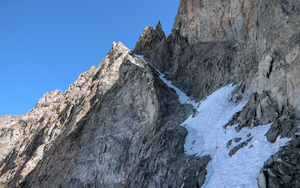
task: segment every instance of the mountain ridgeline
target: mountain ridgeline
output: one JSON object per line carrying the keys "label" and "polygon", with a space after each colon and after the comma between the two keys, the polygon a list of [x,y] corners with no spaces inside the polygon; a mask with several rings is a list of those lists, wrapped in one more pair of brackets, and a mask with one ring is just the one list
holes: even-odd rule
{"label": "mountain ridgeline", "polygon": [[[196,188],[202,187],[207,179],[207,167],[213,156],[186,155],[184,145],[188,132],[182,124],[192,113],[193,105],[179,103],[177,92],[160,79],[158,70],[175,86],[185,93],[192,100],[198,103],[217,90],[230,84],[237,85],[230,97],[231,103],[247,102],[243,110],[235,114],[224,127],[236,125],[236,134],[244,128],[251,128],[273,123],[266,135],[268,142],[275,143],[278,138],[290,138],[289,142],[263,164],[257,178],[257,186],[261,188],[272,187],[300,187],[300,141],[298,137],[300,122],[300,0],[214,0],[181,0],[171,33],[166,36],[159,21],[156,28],[146,27],[137,42],[135,48],[131,51],[120,42],[113,42],[112,48],[101,63],[82,74],[63,92],[57,90],[46,94],[38,101],[35,107],[24,115],[12,117],[8,115],[0,117],[0,187],[84,187],[105,188],[134,187],[169,188],[173,187]],[[246,144],[242,144],[230,151],[230,157]]]}

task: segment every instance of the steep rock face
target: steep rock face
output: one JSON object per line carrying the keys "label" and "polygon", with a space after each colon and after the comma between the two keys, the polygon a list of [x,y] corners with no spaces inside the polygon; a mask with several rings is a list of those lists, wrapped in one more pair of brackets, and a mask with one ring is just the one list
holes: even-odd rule
{"label": "steep rock face", "polygon": [[[194,0],[181,0],[171,34],[165,39],[157,39],[156,34],[153,28],[148,28],[139,39],[134,50],[137,54],[142,55],[166,75],[167,79],[171,80],[173,84],[180,88],[190,96],[198,101],[219,88],[229,83],[236,83],[237,85],[231,100],[235,102],[250,99],[244,110],[235,115],[228,125],[238,124],[236,131],[240,131],[244,127],[253,127],[274,122],[266,136],[270,142],[275,142],[279,136],[293,138],[295,143],[295,133],[299,133],[299,103],[300,99],[299,92],[299,70],[300,58],[299,54],[300,2],[295,0],[254,0],[248,1],[242,0],[218,1]],[[275,184],[273,179],[268,176],[263,168],[258,187],[278,186],[288,186],[288,182],[293,182],[293,185],[298,185],[297,180],[300,171],[294,170],[292,174],[282,174],[276,177],[283,183]],[[291,155],[295,157],[294,152],[297,148],[293,142],[277,155]],[[278,171],[278,166],[272,164],[268,169]],[[145,46],[141,45],[146,38],[149,45]],[[273,183],[267,182],[272,180]],[[218,45],[217,49],[214,45]]]}
{"label": "steep rock face", "polygon": [[262,53],[264,50],[269,49],[275,44],[279,45],[285,43],[299,28],[299,13],[300,2],[293,0],[277,0],[273,1],[265,0],[253,0],[249,1],[243,0],[233,0],[227,1],[219,0],[215,1],[201,0],[181,0],[173,28],[174,29],[180,32],[180,35],[186,37],[189,43],[193,44],[199,41],[233,41],[253,43],[255,48],[258,53]]}
{"label": "steep rock face", "polygon": [[199,41],[207,42],[214,41],[235,41],[242,37],[240,34],[244,24],[244,16],[242,15],[241,4],[243,4],[238,1],[225,1],[217,0],[219,1],[193,0],[182,0],[179,6],[178,11],[173,28],[179,31],[181,36],[183,36],[187,38],[190,44],[195,43]]}
{"label": "steep rock face", "polygon": [[[296,86],[298,82],[296,71],[298,70],[299,46],[297,43],[298,30],[300,25],[299,19],[300,13],[300,2],[293,0],[287,1],[283,0],[271,1],[266,0],[260,1],[240,1],[236,0],[224,1],[182,0],[180,3],[172,32],[167,38],[160,40],[154,36],[158,34],[150,27],[143,34],[144,38],[140,38],[134,50],[135,53],[142,55],[155,65],[163,72],[169,73],[169,77],[176,86],[180,88],[180,79],[185,80],[189,79],[182,74],[177,74],[177,69],[188,69],[195,64],[195,58],[201,56],[206,56],[206,58],[196,60],[201,62],[201,69],[209,70],[211,66],[207,68],[204,63],[208,61],[206,64],[215,64],[219,63],[218,68],[224,69],[219,71],[206,71],[203,73],[207,76],[213,75],[208,80],[198,79],[205,84],[213,84],[212,89],[208,89],[202,86],[200,90],[207,94],[216,89],[215,82],[216,79],[214,75],[220,75],[224,83],[233,82],[239,83],[237,89],[241,93],[245,93],[244,97],[248,98],[252,93],[257,92],[261,95],[263,90],[267,91],[273,88],[271,95],[281,105],[285,105],[288,100],[293,102],[292,107],[298,109],[298,99]],[[231,46],[231,50],[211,48],[212,44],[221,43],[220,41]],[[200,94],[198,90],[189,91],[185,88],[181,88],[195,98]],[[230,72],[227,73],[235,76],[228,76],[223,73],[226,66],[230,66]],[[199,76],[199,71],[189,71],[189,75]],[[144,46],[140,45],[145,38],[147,38],[147,43],[152,45]],[[282,91],[289,89],[287,96],[281,97]],[[189,46],[194,49],[192,53],[185,53]],[[281,65],[291,64],[292,61],[294,65],[289,66],[288,70]],[[188,57],[184,59],[186,66],[181,66],[183,56]],[[264,85],[256,84],[258,81],[266,83]],[[226,56],[225,60],[217,56]],[[201,93],[199,99],[204,98]],[[205,48],[204,54],[200,52]],[[212,56],[207,57],[210,52]],[[263,74],[267,78],[262,78]],[[150,32],[151,28],[154,32]],[[206,41],[206,45],[202,44]],[[221,51],[225,51],[224,55]],[[197,81],[194,77],[193,81]],[[222,82],[219,86],[223,86]]]}
{"label": "steep rock face", "polygon": [[[237,82],[237,72],[238,63],[234,58],[237,54],[236,43],[232,42],[199,42],[195,44],[189,45],[187,41],[184,37],[179,35],[178,31],[174,31],[166,38],[158,38],[159,33],[151,27],[147,27],[140,37],[133,51],[134,53],[142,55],[157,68],[164,73],[166,78],[172,80],[173,84],[185,92],[188,96],[197,101],[199,101],[220,87],[233,82]],[[161,27],[159,23],[156,27]]]}
{"label": "steep rock face", "polygon": [[[251,71],[259,70],[251,84],[251,92],[257,92],[261,95],[263,91],[271,91],[271,95],[279,102],[279,105],[286,105],[290,101],[291,106],[299,110],[299,99],[297,87],[299,80],[297,72],[299,69],[299,39],[299,35],[298,31],[300,24],[299,18],[300,14],[300,2],[293,0],[282,0],[270,1],[266,0],[258,1],[257,0],[249,1],[229,0],[231,1],[205,1],[201,0],[195,1],[185,0],[180,2],[178,11],[173,28],[186,38],[190,44],[194,44],[200,41],[234,41],[239,44],[239,49],[242,50],[242,56],[238,78],[247,78],[240,74],[249,75],[250,79],[253,76]],[[257,61],[259,64],[257,68]]]}
{"label": "steep rock face", "polygon": [[[163,187],[167,186],[190,187],[199,187],[204,183],[206,171],[205,167],[209,161],[209,157],[200,158],[195,156],[187,157],[184,153],[184,140],[187,132],[184,128],[179,126],[186,118],[191,108],[189,105],[181,105],[178,101],[178,97],[175,91],[166,86],[144,60],[137,58],[121,43],[114,43],[112,49],[98,67],[93,67],[88,71],[80,75],[76,81],[64,93],[58,92],[46,95],[38,101],[36,108],[46,108],[50,106],[47,101],[55,104],[34,124],[39,125],[35,128],[28,126],[24,128],[30,133],[24,133],[4,159],[0,167],[1,173],[1,187],[123,187]],[[192,163],[194,168],[189,168]]]}
{"label": "steep rock face", "polygon": [[[158,77],[157,73],[143,60],[136,57],[122,43],[113,43],[113,47],[101,64],[80,75],[75,82],[64,93],[57,91],[44,95],[37,103],[36,107],[23,116],[16,117],[6,116],[0,118],[1,133],[0,142],[1,155],[0,174],[0,187],[186,187],[201,187],[205,180],[206,166],[210,159],[209,155],[202,158],[185,155],[183,146],[187,132],[184,128],[179,126],[189,114],[191,106],[179,104],[175,91],[167,87]],[[237,113],[227,125],[239,124],[236,129],[237,132],[246,127],[253,127],[274,122],[266,136],[270,142],[275,142],[279,135],[293,138],[292,142],[276,154],[277,158],[271,157],[261,171],[258,181],[258,187],[297,186],[300,172],[297,165],[299,138],[295,133],[299,133],[299,81],[299,1],[287,0],[233,0],[227,1],[181,0],[171,35],[166,37],[159,22],[155,30],[151,27],[147,27],[139,39],[133,52],[140,55],[165,74],[166,78],[198,102],[217,89],[230,83],[238,84],[231,99],[235,102],[246,99],[250,99],[243,111]],[[231,156],[246,144],[242,144],[231,151]]]}
{"label": "steep rock face", "polygon": [[31,134],[39,129],[41,124],[48,115],[52,113],[52,112],[56,107],[62,98],[63,95],[61,91],[56,90],[56,91],[49,93],[45,94],[37,103],[35,107],[27,113],[22,116],[16,116],[12,117],[6,115],[4,121],[2,116],[1,127],[0,146],[1,150],[0,157],[1,162],[4,158],[11,150],[15,144],[24,134],[27,135]]}
{"label": "steep rock face", "polygon": [[258,67],[258,71],[255,76],[251,83],[251,90],[260,94],[264,91],[270,91],[273,98],[278,102],[280,110],[284,109],[287,106],[294,108],[298,113],[300,110],[300,92],[299,88],[300,82],[300,51],[299,47],[300,43],[300,34],[299,32],[292,36],[290,40],[286,42],[283,49],[279,49],[269,53],[265,55],[263,60],[259,63]]}
{"label": "steep rock face", "polygon": [[64,97],[68,96],[69,90],[66,91],[65,94],[57,90],[53,92],[47,93],[39,100],[34,108],[22,116],[12,118],[11,122],[3,126],[8,128],[2,132],[4,133],[0,140],[9,140],[0,154],[2,155],[0,169],[1,175],[0,182],[0,187],[5,187],[9,182],[15,186],[22,182],[28,173],[32,171],[40,160],[42,159],[45,151],[47,151],[54,141],[64,128],[65,120],[71,116],[71,101],[63,101]]}

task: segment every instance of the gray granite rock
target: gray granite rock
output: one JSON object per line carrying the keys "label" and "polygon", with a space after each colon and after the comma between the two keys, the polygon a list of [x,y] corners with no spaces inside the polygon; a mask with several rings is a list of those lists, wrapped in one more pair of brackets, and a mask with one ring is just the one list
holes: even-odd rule
{"label": "gray granite rock", "polygon": [[[121,187],[150,187],[200,186],[205,182],[206,166],[210,160],[209,156],[203,158],[185,155],[183,146],[187,131],[179,125],[188,117],[191,106],[180,104],[176,93],[162,82],[153,68],[145,61],[136,57],[121,43],[113,43],[113,47],[98,67],[93,67],[88,71],[80,75],[75,82],[64,93],[57,91],[44,95],[33,110],[40,109],[47,110],[40,119],[28,122],[22,117],[25,124],[24,132],[0,165],[1,177],[0,175],[1,186],[8,187]],[[29,114],[28,118],[36,117]]]}
{"label": "gray granite rock", "polygon": [[[185,156],[183,146],[187,131],[179,126],[190,114],[191,105],[183,105],[178,102],[178,96],[159,79],[157,74],[147,62],[151,63],[163,73],[167,79],[193,99],[200,101],[219,88],[229,84],[237,84],[236,89],[229,98],[232,102],[249,101],[243,110],[235,115],[225,127],[237,124],[236,132],[246,127],[251,128],[266,124],[273,123],[266,136],[270,142],[276,142],[278,136],[292,138],[291,142],[282,148],[263,165],[258,181],[258,187],[299,187],[299,156],[300,140],[296,134],[300,132],[300,92],[299,88],[300,36],[300,2],[295,0],[250,0],[211,1],[207,0],[181,0],[171,33],[166,37],[159,21],[155,29],[147,26],[137,42],[132,54],[122,43],[114,43],[112,48],[100,65],[80,74],[77,79],[65,92],[57,91],[45,94],[31,111],[21,116],[6,116],[0,118],[1,135],[0,140],[0,187],[168,187],[200,187],[205,183],[206,167],[211,157]],[[240,148],[246,145],[247,140],[231,150],[232,156]],[[144,56],[147,61],[135,57],[133,53]]]}

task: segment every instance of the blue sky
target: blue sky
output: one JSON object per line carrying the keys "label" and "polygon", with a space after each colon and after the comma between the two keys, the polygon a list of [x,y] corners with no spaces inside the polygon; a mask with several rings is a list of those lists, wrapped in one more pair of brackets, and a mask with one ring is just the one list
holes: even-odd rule
{"label": "blue sky", "polygon": [[0,77],[0,116],[7,114],[15,115],[16,114],[22,115],[34,107],[38,99],[42,97],[45,93],[58,89],[64,91],[68,86],[74,82],[79,74],[86,71],[93,65],[97,66],[102,60],[111,48],[113,41],[120,41],[130,49],[133,49],[138,38],[146,26],[155,26],[160,19],[163,29],[167,35],[170,33],[177,11],[180,0],[146,0],[131,0],[127,1],[119,0],[102,1],[96,0],[0,0],[0,68],[1,72]]}

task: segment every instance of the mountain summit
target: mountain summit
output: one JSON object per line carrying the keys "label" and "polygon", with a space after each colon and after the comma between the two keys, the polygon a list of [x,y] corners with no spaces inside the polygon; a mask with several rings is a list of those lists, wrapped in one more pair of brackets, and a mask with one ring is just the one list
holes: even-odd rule
{"label": "mountain summit", "polygon": [[137,42],[132,52],[120,42],[112,44],[112,48],[100,64],[79,75],[76,81],[64,92],[58,90],[46,94],[37,102],[35,107],[24,115],[11,117],[10,115],[0,117],[0,187],[93,187],[97,188],[142,187],[168,188],[173,187],[195,188],[200,187],[300,187],[299,151],[300,147],[300,93],[299,89],[300,81],[300,30],[300,2],[296,0],[257,1],[235,0],[224,1],[192,0],[181,0],[173,28],[170,34],[166,36],[159,21],[156,28],[146,27]]}

